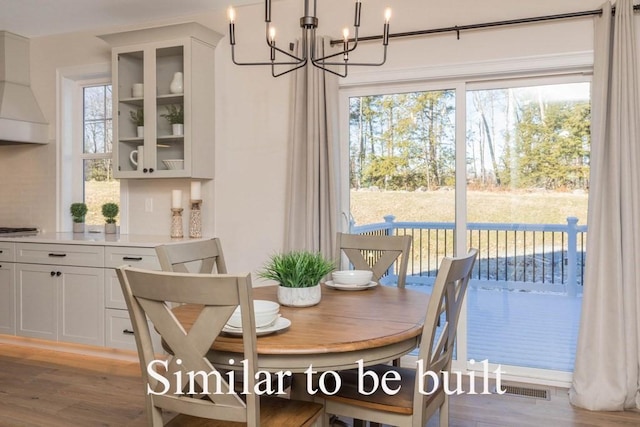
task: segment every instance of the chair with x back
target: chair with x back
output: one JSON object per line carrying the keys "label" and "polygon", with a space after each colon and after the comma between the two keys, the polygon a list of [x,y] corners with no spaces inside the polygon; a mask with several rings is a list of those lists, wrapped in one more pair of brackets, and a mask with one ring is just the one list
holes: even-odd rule
{"label": "chair with x back", "polygon": [[[418,381],[417,369],[402,368],[388,365],[376,365],[365,369],[375,372],[379,378],[392,370],[400,374],[400,382],[393,382],[393,387],[399,387],[398,393],[394,395],[386,394],[380,386],[372,395],[360,394],[358,388],[358,372],[354,370],[340,372],[341,386],[337,394],[323,396],[327,421],[332,414],[402,427],[424,427],[427,421],[439,410],[439,427],[448,426],[449,401],[443,385],[444,372],[450,371],[451,366],[457,326],[463,301],[477,254],[477,249],[471,249],[466,255],[457,258],[445,257],[441,262],[427,309],[422,333],[418,359],[418,367],[421,373],[432,372],[437,376],[438,382],[428,375],[429,381]],[[371,377],[367,375],[364,382],[364,391],[372,390]]]}
{"label": "chair with x back", "polygon": [[[121,266],[117,272],[133,325],[145,390],[147,414],[151,426],[201,426],[222,427],[311,426],[316,425],[322,413],[322,406],[316,403],[293,400],[272,396],[260,396],[254,393],[257,362],[255,323],[250,275],[193,274],[150,271]],[[243,331],[242,339],[248,391],[242,398],[232,390],[225,376],[219,373],[206,357],[213,343],[234,311],[240,305]],[[171,303],[200,304],[202,308],[190,329],[186,330],[171,312]],[[151,343],[150,326],[158,331],[171,352],[165,360],[156,360]],[[179,414],[163,424],[174,413]]]}
{"label": "chair with x back", "polygon": [[227,270],[223,254],[221,243],[219,238],[204,240],[193,240],[156,246],[156,253],[163,271],[201,273],[206,274],[216,272],[220,274],[226,274]]}
{"label": "chair with x back", "polygon": [[398,261],[397,272],[397,287],[405,287],[411,243],[411,236],[363,235],[355,234],[337,233],[335,261],[337,266],[341,266],[343,253],[356,270],[369,270],[373,272],[373,280],[378,281],[385,276],[391,267]]}

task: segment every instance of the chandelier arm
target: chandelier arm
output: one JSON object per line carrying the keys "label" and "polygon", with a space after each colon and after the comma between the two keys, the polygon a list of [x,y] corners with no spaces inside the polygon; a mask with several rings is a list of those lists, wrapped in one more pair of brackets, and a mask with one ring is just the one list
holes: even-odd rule
{"label": "chandelier arm", "polygon": [[317,62],[311,61],[313,65],[317,68],[322,70],[323,71],[328,72],[342,78],[346,77],[348,72],[347,64],[341,64],[337,63],[336,65],[339,65],[344,67],[344,74],[342,74],[338,72],[325,67],[316,63]]}
{"label": "chandelier arm", "polygon": [[251,66],[256,65],[292,65],[307,64],[307,58],[299,58],[294,56],[287,53],[290,56],[296,60],[294,61],[286,61],[274,62],[270,61],[258,62],[240,62],[235,59],[235,50],[233,45],[231,51],[232,62],[236,65],[244,66],[247,65]]}
{"label": "chandelier arm", "polygon": [[[387,57],[387,50],[386,45],[383,52],[383,58],[381,62],[375,63],[358,63],[348,62],[348,65],[359,66],[379,66],[383,65],[386,61]],[[323,65],[341,66],[346,64],[339,62],[325,62],[322,57],[317,59],[312,59],[312,63],[317,66],[321,68],[326,69],[325,68],[317,64],[320,63]]]}
{"label": "chandelier arm", "polygon": [[294,67],[279,73],[275,73],[275,68],[273,65],[271,68],[272,73],[272,77],[278,77],[287,74],[296,70],[302,68],[306,65],[308,61],[305,58],[304,62]]}

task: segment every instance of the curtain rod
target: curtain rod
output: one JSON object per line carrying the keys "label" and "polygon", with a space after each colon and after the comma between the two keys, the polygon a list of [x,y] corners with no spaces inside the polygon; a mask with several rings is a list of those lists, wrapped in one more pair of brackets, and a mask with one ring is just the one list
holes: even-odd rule
{"label": "curtain rod", "polygon": [[[602,15],[603,9],[601,9],[542,16],[507,20],[476,24],[421,30],[389,34],[389,38],[409,37],[442,33],[449,32],[456,32],[458,40],[460,37],[460,32],[467,30],[522,24],[564,19],[569,19],[588,16]],[[359,37],[357,41],[369,41],[383,39],[382,35]],[[345,41],[341,39],[339,40],[331,40],[330,46],[343,43]],[[634,5],[633,10],[637,12],[640,10],[640,5]],[[611,9],[615,14],[615,6]]]}

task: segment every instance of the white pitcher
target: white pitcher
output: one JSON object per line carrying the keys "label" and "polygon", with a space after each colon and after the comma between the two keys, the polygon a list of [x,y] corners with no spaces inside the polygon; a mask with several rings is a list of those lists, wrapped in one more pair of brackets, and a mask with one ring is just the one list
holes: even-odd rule
{"label": "white pitcher", "polygon": [[141,169],[143,165],[143,158],[144,146],[138,146],[136,150],[133,150],[130,154],[130,160],[137,170],[141,170]]}
{"label": "white pitcher", "polygon": [[175,72],[172,80],[170,84],[170,88],[169,89],[171,94],[178,94],[183,93],[183,73],[181,72]]}

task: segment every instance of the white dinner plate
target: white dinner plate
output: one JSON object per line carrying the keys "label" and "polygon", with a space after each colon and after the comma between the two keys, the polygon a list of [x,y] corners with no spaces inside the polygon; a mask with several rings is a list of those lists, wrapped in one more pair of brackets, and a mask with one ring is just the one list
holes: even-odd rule
{"label": "white dinner plate", "polygon": [[326,281],[325,283],[328,287],[340,290],[353,291],[357,291],[366,290],[374,287],[378,285],[378,282],[372,281],[365,285],[360,285],[344,284],[334,283],[334,281]]}
{"label": "white dinner plate", "polygon": [[[283,317],[279,317],[275,322],[275,323],[269,326],[256,328],[256,336],[260,336],[274,333],[283,330],[287,328],[291,325],[291,321]],[[231,335],[242,336],[242,328],[231,327],[227,325],[225,325],[222,330],[224,332]]]}

